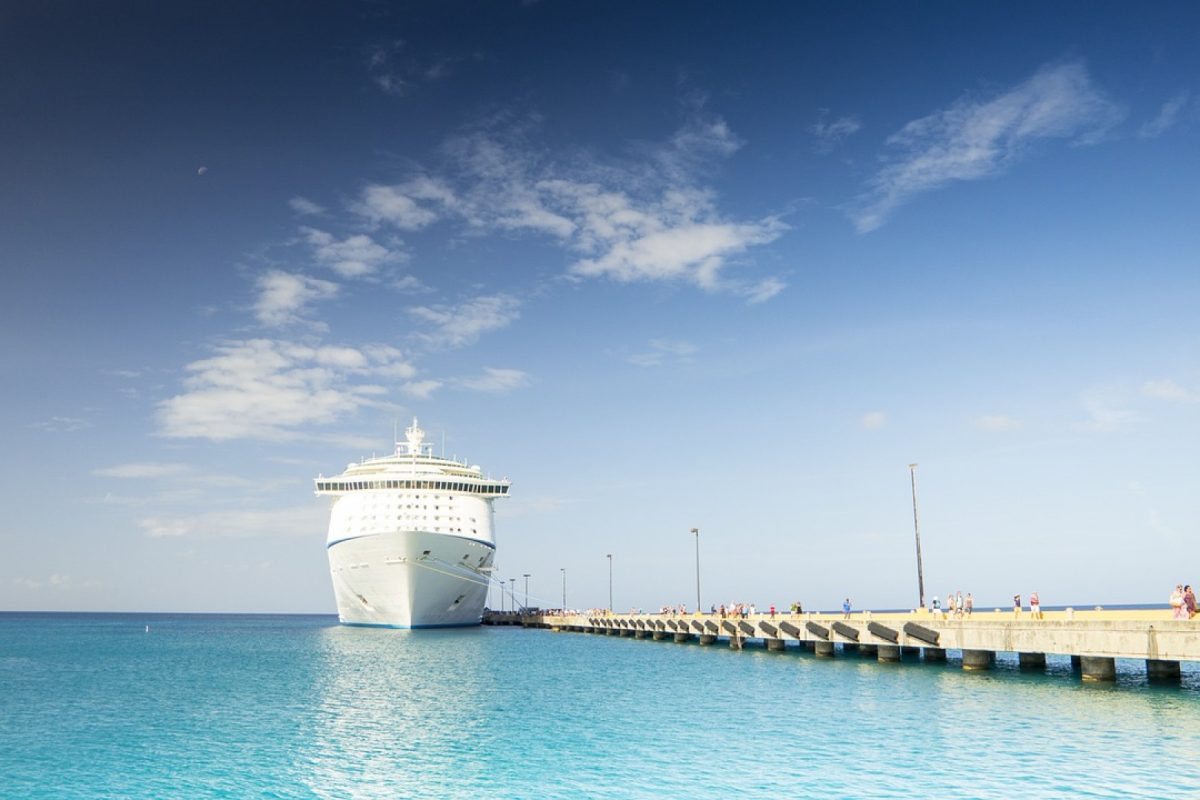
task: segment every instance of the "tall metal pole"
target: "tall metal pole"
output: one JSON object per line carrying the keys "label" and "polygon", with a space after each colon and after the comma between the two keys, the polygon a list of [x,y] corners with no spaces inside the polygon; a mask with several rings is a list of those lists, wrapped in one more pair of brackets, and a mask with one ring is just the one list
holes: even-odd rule
{"label": "tall metal pole", "polygon": [[509,579],[510,592],[513,598],[512,603],[512,608],[513,612],[517,612],[516,604],[515,587],[516,589],[515,577]]}
{"label": "tall metal pole", "polygon": [[912,493],[914,525],[916,547],[919,599],[919,608],[925,608],[922,557],[917,500],[916,473],[917,463],[909,464]]}
{"label": "tall metal pole", "polygon": [[696,581],[697,601],[696,610],[698,614],[701,610],[700,576],[699,541],[699,528],[692,528],[691,531],[695,536],[696,550]]}
{"label": "tall metal pole", "polygon": [[527,609],[529,608],[528,603],[528,580],[531,574],[525,573],[523,576],[525,580],[525,599],[524,608]]}
{"label": "tall metal pole", "polygon": [[611,614],[613,610],[612,589],[612,554],[605,554],[608,560],[609,572],[609,611]]}
{"label": "tall metal pole", "polygon": [[499,584],[501,599],[501,613],[504,613],[505,607],[504,585],[505,581],[503,579],[499,579]]}
{"label": "tall metal pole", "polygon": [[562,573],[562,602],[561,609],[565,612],[567,607],[566,602],[566,587],[565,568],[560,568],[560,572]]}

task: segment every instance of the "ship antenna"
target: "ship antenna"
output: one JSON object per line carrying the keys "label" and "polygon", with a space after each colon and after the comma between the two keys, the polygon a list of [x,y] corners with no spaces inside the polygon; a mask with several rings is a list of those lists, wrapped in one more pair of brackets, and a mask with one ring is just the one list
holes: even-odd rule
{"label": "ship antenna", "polygon": [[444,460],[445,444],[445,430],[443,429],[441,437],[442,441],[441,442],[441,456]]}

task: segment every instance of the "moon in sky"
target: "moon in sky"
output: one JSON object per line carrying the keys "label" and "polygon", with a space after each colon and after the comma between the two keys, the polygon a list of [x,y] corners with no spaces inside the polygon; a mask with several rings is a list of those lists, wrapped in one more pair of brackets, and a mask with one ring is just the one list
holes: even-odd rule
{"label": "moon in sky", "polygon": [[203,176],[208,170],[207,166],[202,166],[198,168],[197,173],[198,175]]}

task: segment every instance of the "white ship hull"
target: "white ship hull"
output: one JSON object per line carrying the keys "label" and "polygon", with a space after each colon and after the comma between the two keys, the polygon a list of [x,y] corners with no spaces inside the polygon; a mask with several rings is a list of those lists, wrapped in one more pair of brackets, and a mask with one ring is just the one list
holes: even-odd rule
{"label": "white ship hull", "polygon": [[451,534],[423,531],[392,531],[371,534],[334,542],[327,550],[340,621],[344,624],[402,628],[453,627],[479,625],[487,596],[489,570],[494,557],[494,544]]}

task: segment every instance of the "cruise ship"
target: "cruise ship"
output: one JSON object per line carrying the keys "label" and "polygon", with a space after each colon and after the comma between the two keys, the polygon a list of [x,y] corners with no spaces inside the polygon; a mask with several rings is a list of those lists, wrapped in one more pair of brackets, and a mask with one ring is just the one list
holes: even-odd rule
{"label": "cruise ship", "polygon": [[494,562],[493,501],[509,494],[510,481],[486,478],[479,467],[434,455],[432,445],[424,443],[425,435],[415,418],[392,455],[349,464],[341,475],[315,478],[315,494],[333,498],[326,547],[339,617],[342,624],[404,628],[448,627],[478,625],[481,619]]}

